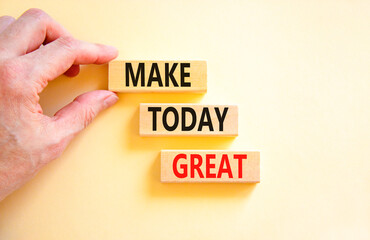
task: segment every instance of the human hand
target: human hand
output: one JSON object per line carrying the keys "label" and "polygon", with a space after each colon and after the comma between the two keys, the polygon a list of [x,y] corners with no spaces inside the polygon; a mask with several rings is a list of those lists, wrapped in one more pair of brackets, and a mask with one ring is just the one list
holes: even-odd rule
{"label": "human hand", "polygon": [[0,201],[35,175],[41,167],[58,157],[77,133],[86,127],[98,113],[114,104],[119,99],[113,92],[100,90],[89,92],[79,96],[71,103],[60,110],[52,117],[44,116],[39,102],[39,94],[46,86],[51,81],[63,73],[68,76],[76,76],[79,72],[79,64],[103,64],[115,58],[118,54],[116,49],[112,47],[80,41],[73,38],[66,30],[43,11],[36,9],[30,9],[16,20],[9,16],[0,17]]}

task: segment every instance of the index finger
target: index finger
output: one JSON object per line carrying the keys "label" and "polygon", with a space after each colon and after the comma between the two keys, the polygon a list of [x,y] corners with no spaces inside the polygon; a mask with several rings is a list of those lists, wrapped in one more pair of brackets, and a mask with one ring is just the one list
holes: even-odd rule
{"label": "index finger", "polygon": [[38,92],[42,92],[43,87],[47,86],[47,82],[52,80],[66,72],[72,65],[85,64],[101,64],[106,63],[117,57],[118,53],[117,49],[111,46],[99,44],[95,44],[78,40],[71,37],[61,37],[33,52],[20,57],[21,61],[25,61],[30,64],[25,65],[32,65],[33,70],[30,79],[38,84]]}

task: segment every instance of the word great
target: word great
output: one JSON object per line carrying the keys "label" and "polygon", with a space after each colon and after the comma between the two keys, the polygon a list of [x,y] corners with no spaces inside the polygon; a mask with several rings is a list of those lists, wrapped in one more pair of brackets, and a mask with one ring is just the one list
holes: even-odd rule
{"label": "word great", "polygon": [[210,105],[188,104],[140,104],[140,135],[144,136],[153,135],[182,135],[227,136],[236,136],[238,133],[238,110],[236,105]]}
{"label": "word great", "polygon": [[109,90],[121,92],[205,92],[207,89],[207,67],[205,61],[113,61],[109,63]]}
{"label": "word great", "polygon": [[259,152],[238,152],[226,151],[184,150],[163,150],[161,153],[161,181],[164,182],[259,182],[260,180],[259,166],[260,162],[260,156]]}

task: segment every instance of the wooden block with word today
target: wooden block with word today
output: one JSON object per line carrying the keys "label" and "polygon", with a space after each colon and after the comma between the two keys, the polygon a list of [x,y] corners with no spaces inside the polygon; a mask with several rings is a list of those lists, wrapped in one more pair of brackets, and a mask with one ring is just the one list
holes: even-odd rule
{"label": "wooden block with word today", "polygon": [[161,150],[161,182],[236,182],[255,183],[260,182],[260,153],[252,151],[241,151],[207,150]]}
{"label": "wooden block with word today", "polygon": [[238,136],[238,107],[235,105],[212,105],[190,104],[169,104],[143,103],[140,106],[140,117],[139,130],[141,136],[207,136]]}
{"label": "wooden block with word today", "polygon": [[207,68],[206,61],[113,61],[109,63],[109,90],[119,92],[206,92],[207,88]]}

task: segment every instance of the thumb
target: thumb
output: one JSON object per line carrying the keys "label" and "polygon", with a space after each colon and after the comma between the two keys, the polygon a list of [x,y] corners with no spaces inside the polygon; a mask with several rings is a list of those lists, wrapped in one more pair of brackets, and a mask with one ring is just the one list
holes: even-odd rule
{"label": "thumb", "polygon": [[98,114],[100,112],[116,103],[119,97],[114,93],[109,91],[103,90],[98,90],[82,94],[73,100],[74,101],[64,107],[55,114],[54,119],[58,129],[63,138],[67,138],[72,137],[85,128]]}

